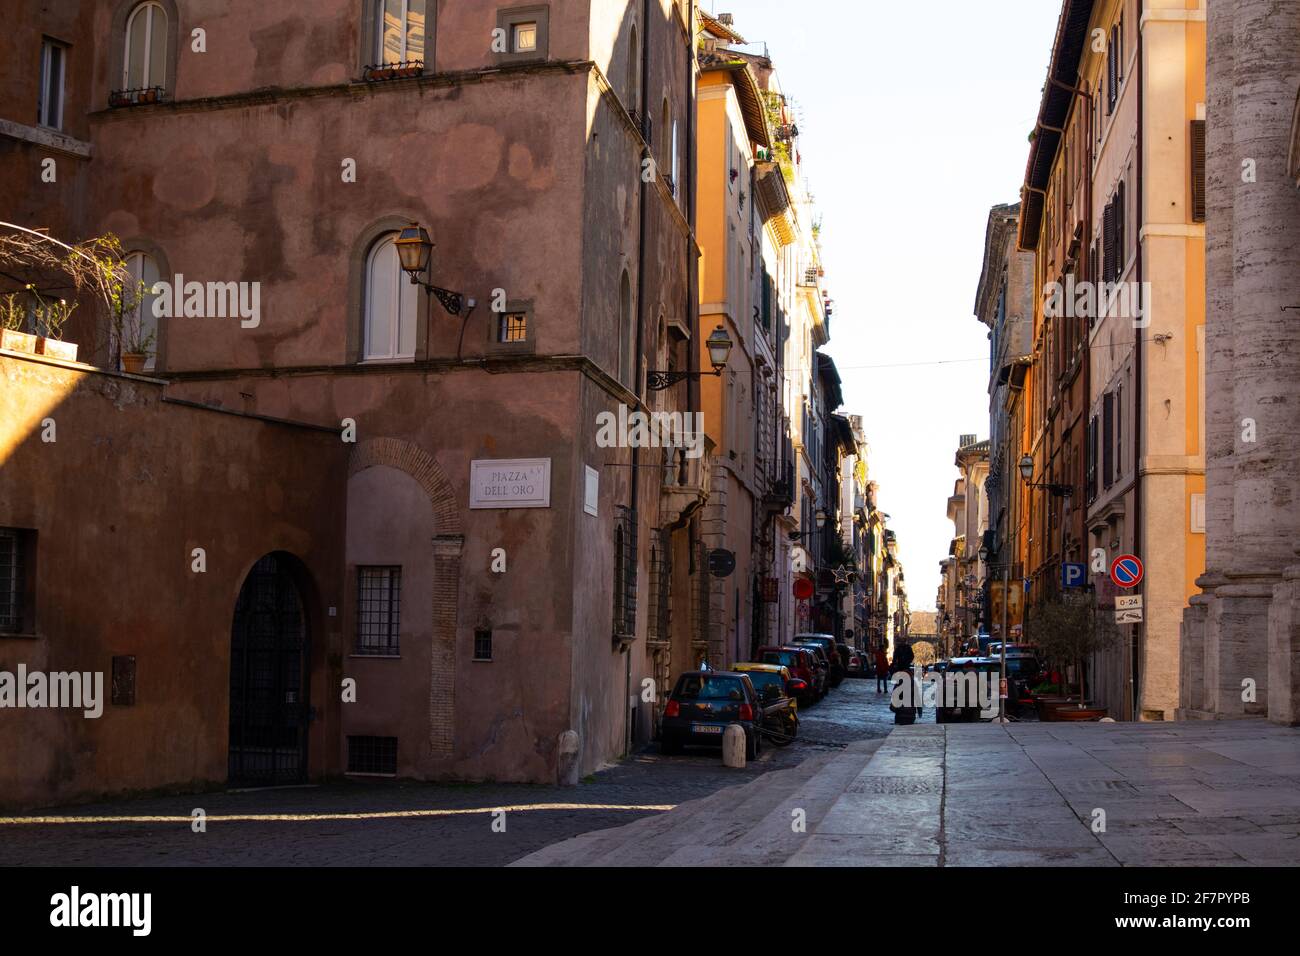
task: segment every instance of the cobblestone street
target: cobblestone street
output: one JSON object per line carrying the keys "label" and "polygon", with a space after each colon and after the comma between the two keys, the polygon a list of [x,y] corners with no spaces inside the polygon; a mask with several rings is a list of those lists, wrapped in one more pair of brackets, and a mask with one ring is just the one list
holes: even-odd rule
{"label": "cobblestone street", "polygon": [[[500,784],[442,785],[345,781],[321,786],[136,799],[33,814],[59,822],[6,824],[0,817],[0,865],[287,865],[298,866],[417,865],[504,865],[551,844],[591,831],[619,826],[669,807],[748,782],[765,773],[793,767],[812,756],[834,752],[855,741],[886,736],[893,725],[885,694],[876,692],[875,680],[847,680],[827,698],[801,715],[800,739],[787,748],[765,747],[758,761],[741,770],[724,769],[717,751],[698,750],[671,757],[660,756],[656,744],[583,782],[578,788]],[[206,833],[193,833],[189,821],[194,808],[202,808],[209,818]],[[493,809],[508,807],[505,832],[493,832]],[[284,815],[284,820],[221,820],[230,815]],[[81,823],[74,820],[87,817],[116,819]],[[145,817],[171,818],[147,823]]]}

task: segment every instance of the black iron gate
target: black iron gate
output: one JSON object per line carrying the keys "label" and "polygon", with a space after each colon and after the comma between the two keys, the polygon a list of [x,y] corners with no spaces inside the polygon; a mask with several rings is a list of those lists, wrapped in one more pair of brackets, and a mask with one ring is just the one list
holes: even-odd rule
{"label": "black iron gate", "polygon": [[268,785],[297,782],[305,780],[307,715],[306,674],[307,642],[303,603],[289,564],[291,556],[270,553],[259,560],[250,572],[238,597],[232,630],[229,753],[229,780],[236,783]]}

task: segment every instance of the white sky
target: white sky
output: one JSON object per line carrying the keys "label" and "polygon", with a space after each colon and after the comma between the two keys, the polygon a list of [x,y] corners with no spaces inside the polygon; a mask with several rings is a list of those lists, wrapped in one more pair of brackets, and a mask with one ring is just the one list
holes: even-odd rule
{"label": "white sky", "polygon": [[821,236],[827,286],[834,301],[829,351],[843,378],[845,414],[862,414],[870,447],[869,476],[880,483],[880,506],[897,532],[911,609],[934,609],[940,562],[954,533],[945,511],[957,474],[953,461],[959,434],[988,438],[988,331],[973,315],[988,210],[993,205],[1017,201],[1060,7],[1058,0],[939,0],[903,4],[871,0],[705,0],[706,11],[734,14],[736,30],[750,42],[765,41],[786,93],[797,102],[801,154],[823,222]]}

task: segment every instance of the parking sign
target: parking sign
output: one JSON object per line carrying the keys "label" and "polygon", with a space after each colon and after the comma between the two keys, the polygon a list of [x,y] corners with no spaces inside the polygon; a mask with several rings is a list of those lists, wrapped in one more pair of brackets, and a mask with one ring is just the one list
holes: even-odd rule
{"label": "parking sign", "polygon": [[1062,588],[1078,588],[1083,586],[1086,580],[1086,565],[1082,563],[1062,563]]}

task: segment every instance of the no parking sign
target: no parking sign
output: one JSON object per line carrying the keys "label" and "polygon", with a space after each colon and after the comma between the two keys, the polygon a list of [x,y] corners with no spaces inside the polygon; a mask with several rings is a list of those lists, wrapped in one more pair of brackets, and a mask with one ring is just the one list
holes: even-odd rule
{"label": "no parking sign", "polygon": [[1110,567],[1110,578],[1120,588],[1132,588],[1140,584],[1144,576],[1144,567],[1142,562],[1136,555],[1124,554],[1115,558]]}

